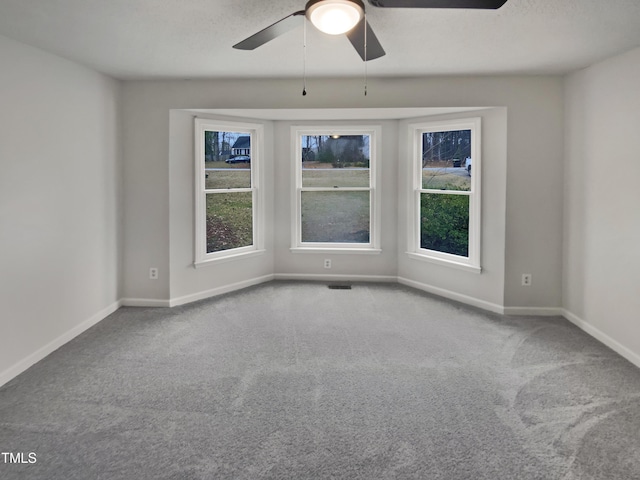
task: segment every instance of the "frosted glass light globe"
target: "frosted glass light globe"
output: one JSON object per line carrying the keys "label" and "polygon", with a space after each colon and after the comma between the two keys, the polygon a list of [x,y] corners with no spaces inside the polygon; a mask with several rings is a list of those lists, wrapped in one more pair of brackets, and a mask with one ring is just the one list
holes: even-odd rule
{"label": "frosted glass light globe", "polygon": [[309,6],[306,11],[306,15],[313,25],[321,31],[328,34],[335,35],[346,33],[357,25],[363,17],[364,13],[363,9],[360,4],[349,0],[321,0]]}

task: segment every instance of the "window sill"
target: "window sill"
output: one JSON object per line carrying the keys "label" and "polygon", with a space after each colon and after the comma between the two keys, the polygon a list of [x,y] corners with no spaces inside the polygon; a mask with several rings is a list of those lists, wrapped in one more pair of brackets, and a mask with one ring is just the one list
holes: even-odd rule
{"label": "window sill", "polygon": [[291,247],[290,250],[293,253],[312,253],[335,254],[366,254],[375,255],[380,254],[383,250],[376,248],[345,248],[337,247],[333,248],[329,247]]}
{"label": "window sill", "polygon": [[468,272],[480,274],[482,271],[481,267],[471,265],[467,264],[439,258],[431,257],[413,252],[406,252],[407,256],[412,259],[424,261],[448,267],[466,271]]}
{"label": "window sill", "polygon": [[197,261],[193,263],[194,268],[200,268],[236,260],[250,258],[262,255],[267,251],[263,249],[258,250],[254,250],[247,252],[243,252],[235,253],[208,259],[204,260]]}

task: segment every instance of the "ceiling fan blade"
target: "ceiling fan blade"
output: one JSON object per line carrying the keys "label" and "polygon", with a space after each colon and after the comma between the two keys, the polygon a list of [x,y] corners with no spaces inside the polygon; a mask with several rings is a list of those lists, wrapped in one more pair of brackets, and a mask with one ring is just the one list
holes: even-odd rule
{"label": "ceiling fan blade", "polygon": [[497,9],[506,3],[507,0],[368,0],[369,4],[376,7],[397,8],[453,8],[476,9]]}
{"label": "ceiling fan blade", "polygon": [[[385,52],[382,46],[368,23],[364,18],[351,31],[347,32],[347,36],[353,46],[364,61],[372,60],[384,56]],[[365,50],[365,24],[366,26],[366,53]]]}
{"label": "ceiling fan blade", "polygon": [[280,20],[251,36],[232,46],[236,49],[247,50],[252,50],[297,27],[303,24],[305,11],[298,11]]}

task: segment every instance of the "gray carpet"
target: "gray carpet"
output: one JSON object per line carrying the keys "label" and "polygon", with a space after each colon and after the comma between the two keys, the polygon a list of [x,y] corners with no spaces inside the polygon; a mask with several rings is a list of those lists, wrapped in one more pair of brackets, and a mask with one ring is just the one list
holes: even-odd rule
{"label": "gray carpet", "polygon": [[352,290],[331,290],[321,283],[275,282],[175,309],[122,308],[0,389],[0,451],[36,453],[35,464],[5,464],[0,457],[0,479],[14,479],[426,479],[464,480],[541,479],[640,479],[640,370],[561,318],[505,317],[480,311],[397,285],[355,284]]}

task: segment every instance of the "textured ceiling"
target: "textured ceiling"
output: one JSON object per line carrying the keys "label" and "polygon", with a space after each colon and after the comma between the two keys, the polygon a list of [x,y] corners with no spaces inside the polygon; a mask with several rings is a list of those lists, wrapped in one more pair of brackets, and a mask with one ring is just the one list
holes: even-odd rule
{"label": "textured ceiling", "polygon": [[[46,50],[121,79],[246,77],[250,78],[301,77],[303,69],[303,28],[297,28],[253,51],[232,50],[235,43],[293,12],[304,8],[304,0],[0,0],[0,34]],[[508,0],[507,4],[498,11],[441,9],[384,9],[367,6],[367,19],[388,54],[367,64],[367,74],[373,77],[463,74],[536,74],[569,72],[640,45],[640,0]],[[326,36],[309,27],[307,31],[306,71],[308,77],[334,76],[345,77],[364,75],[364,65],[346,38]]]}

